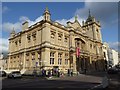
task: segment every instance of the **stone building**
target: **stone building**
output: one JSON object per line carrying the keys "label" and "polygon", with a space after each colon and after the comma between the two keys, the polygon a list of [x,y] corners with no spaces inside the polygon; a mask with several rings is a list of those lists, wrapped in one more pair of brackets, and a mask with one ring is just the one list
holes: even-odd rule
{"label": "stone building", "polygon": [[[48,9],[49,8],[46,8],[43,15],[44,19],[29,27],[29,22],[25,21],[22,25],[22,31],[18,33],[15,32],[15,30],[12,31],[9,40],[9,54],[8,69],[13,70],[11,69],[24,70],[35,70],[33,69],[40,70],[41,68],[48,69],[57,69],[63,72],[67,72],[68,69],[72,69],[74,72],[78,71],[82,71],[85,69],[88,71],[104,70],[104,60],[102,48],[102,43],[101,30],[100,22],[95,20],[95,18],[89,13],[87,20],[82,22],[82,26],[78,21],[76,16],[74,22],[67,22],[67,26],[61,25],[60,23],[52,21],[51,19],[51,15]],[[79,51],[79,52],[78,55],[75,53]]]}
{"label": "stone building", "polygon": [[7,55],[5,58],[5,54],[4,56],[2,52],[0,55],[0,69],[1,71],[6,69],[7,67],[7,58],[8,60]]}
{"label": "stone building", "polygon": [[118,51],[117,51],[113,49],[111,49],[112,53],[112,61],[113,59],[112,63],[113,61],[113,66],[117,65],[119,61],[118,58]]}

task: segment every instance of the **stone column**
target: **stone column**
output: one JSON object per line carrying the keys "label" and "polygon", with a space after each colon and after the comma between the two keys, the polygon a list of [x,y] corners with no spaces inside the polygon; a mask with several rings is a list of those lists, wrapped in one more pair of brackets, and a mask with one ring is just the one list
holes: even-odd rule
{"label": "stone column", "polygon": [[50,61],[50,49],[48,48],[43,48],[41,54],[42,66],[46,67],[45,68],[46,70],[47,68],[50,64],[49,65]]}
{"label": "stone column", "polygon": [[42,43],[45,42],[47,42],[45,45],[50,45],[47,43],[50,42],[50,24],[48,23],[44,23],[44,28],[42,30]]}
{"label": "stone column", "polygon": [[23,58],[24,56],[23,63],[23,69],[25,69],[26,63],[26,52],[24,52]]}
{"label": "stone column", "polygon": [[63,51],[62,56],[62,71],[65,72],[65,53]]}
{"label": "stone column", "polygon": [[76,73],[77,72],[76,67],[76,54],[74,52],[73,57],[73,72]]}
{"label": "stone column", "polygon": [[55,66],[58,66],[58,51],[56,51],[54,55],[54,56],[55,64],[54,62]]}

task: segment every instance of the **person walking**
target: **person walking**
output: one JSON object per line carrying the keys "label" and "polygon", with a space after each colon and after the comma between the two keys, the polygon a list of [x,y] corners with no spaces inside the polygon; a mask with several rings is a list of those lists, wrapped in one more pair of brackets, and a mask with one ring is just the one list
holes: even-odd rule
{"label": "person walking", "polygon": [[48,73],[48,78],[51,78],[51,70],[49,68]]}
{"label": "person walking", "polygon": [[70,76],[70,69],[68,69],[68,76]]}
{"label": "person walking", "polygon": [[73,76],[73,71],[71,69],[71,76]]}
{"label": "person walking", "polygon": [[58,70],[58,77],[60,77],[60,72]]}

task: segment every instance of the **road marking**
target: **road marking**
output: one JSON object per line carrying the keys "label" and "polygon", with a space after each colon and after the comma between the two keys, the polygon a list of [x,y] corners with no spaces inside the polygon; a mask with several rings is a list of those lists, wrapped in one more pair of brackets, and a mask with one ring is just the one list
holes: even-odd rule
{"label": "road marking", "polygon": [[100,85],[97,85],[87,90],[92,90],[99,87],[100,88],[101,87],[102,89],[102,84],[98,84]]}

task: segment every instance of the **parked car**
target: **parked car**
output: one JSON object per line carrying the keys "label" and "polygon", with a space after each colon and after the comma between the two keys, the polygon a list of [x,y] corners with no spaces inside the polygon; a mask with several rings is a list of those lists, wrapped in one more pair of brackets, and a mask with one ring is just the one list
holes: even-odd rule
{"label": "parked car", "polygon": [[10,75],[9,73],[7,77],[10,78],[22,78],[22,73],[21,75],[20,71],[14,71],[10,73]]}
{"label": "parked car", "polygon": [[118,74],[119,73],[119,69],[115,68],[109,68],[107,71],[108,74]]}
{"label": "parked car", "polygon": [[5,75],[6,77],[6,72],[4,71],[0,71],[0,76],[4,77]]}

